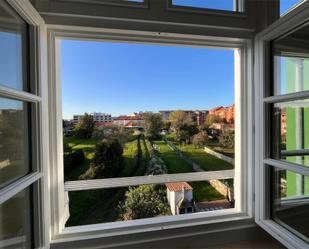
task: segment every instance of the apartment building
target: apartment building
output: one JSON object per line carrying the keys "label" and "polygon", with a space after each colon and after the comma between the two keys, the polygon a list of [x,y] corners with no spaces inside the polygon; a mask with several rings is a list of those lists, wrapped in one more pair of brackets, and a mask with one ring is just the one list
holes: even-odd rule
{"label": "apartment building", "polygon": [[[112,116],[111,114],[103,113],[99,113],[95,112],[90,114],[93,118],[94,122],[96,122],[97,124],[97,122],[102,124],[103,123],[112,123],[113,119],[112,120]],[[83,115],[73,115],[73,120],[74,124],[77,124],[80,120]]]}

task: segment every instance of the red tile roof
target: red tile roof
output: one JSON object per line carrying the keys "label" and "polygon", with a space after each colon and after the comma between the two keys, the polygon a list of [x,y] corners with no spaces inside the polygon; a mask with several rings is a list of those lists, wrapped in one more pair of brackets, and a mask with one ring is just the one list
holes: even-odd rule
{"label": "red tile roof", "polygon": [[167,183],[165,184],[168,190],[171,191],[175,191],[173,192],[180,191],[183,189],[188,190],[192,190],[193,188],[186,182],[178,182],[174,183]]}
{"label": "red tile roof", "polygon": [[120,116],[114,119],[115,120],[143,120],[143,117],[141,116]]}

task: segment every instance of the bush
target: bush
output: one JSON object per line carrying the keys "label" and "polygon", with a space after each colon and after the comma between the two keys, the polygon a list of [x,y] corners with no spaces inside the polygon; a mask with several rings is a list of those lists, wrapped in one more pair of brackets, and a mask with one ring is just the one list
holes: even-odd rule
{"label": "bush", "polygon": [[78,166],[83,163],[83,162],[85,158],[83,150],[80,149],[75,151],[71,153],[69,153],[64,155],[64,171],[67,172],[73,169],[74,167]]}
{"label": "bush", "polygon": [[219,137],[219,142],[222,147],[229,148],[234,148],[235,140],[234,135],[234,131],[232,130],[227,130],[223,132]]}
{"label": "bush", "polygon": [[94,151],[95,153],[93,160],[88,170],[84,174],[80,176],[80,179],[91,179],[100,178],[117,177],[120,172],[122,168],[122,164],[123,158],[122,156],[123,152],[123,148],[117,139],[112,139],[108,140],[104,139],[96,145],[96,147]]}
{"label": "bush", "polygon": [[202,131],[197,134],[195,134],[192,138],[192,143],[196,148],[201,147],[205,145],[208,141],[208,136],[206,132]]}
{"label": "bush", "polygon": [[167,201],[166,195],[166,191],[161,187],[153,185],[142,185],[138,187],[130,187],[128,191],[125,194],[125,200],[123,204],[120,208],[121,208],[122,218],[125,220],[130,220],[142,218],[146,218],[153,217],[166,214],[169,212],[169,207]]}

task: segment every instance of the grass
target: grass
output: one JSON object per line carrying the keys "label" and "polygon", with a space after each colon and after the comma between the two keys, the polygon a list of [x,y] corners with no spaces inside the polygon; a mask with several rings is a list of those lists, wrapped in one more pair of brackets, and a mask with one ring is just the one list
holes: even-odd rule
{"label": "grass", "polygon": [[79,176],[86,172],[90,165],[92,158],[93,160],[94,154],[94,149],[98,141],[99,140],[93,139],[79,139],[72,137],[64,137],[64,142],[70,143],[69,144],[69,146],[72,147],[72,151],[77,151],[75,150],[82,149],[84,152],[85,158],[84,162],[80,165],[76,166],[71,172],[66,175],[65,176],[65,180],[79,180]]}
{"label": "grass", "polygon": [[198,202],[209,201],[225,199],[226,198],[222,195],[206,181],[203,181],[199,182],[192,182],[188,183],[193,187],[193,197],[194,201]]}
{"label": "grass", "polygon": [[192,166],[186,162],[181,158],[177,155],[177,153],[170,149],[167,144],[162,141],[154,141],[154,142],[159,148],[160,156],[165,163],[167,167],[168,171],[169,174],[174,173],[184,173],[193,172]]}
{"label": "grass", "polygon": [[179,145],[178,148],[192,160],[198,164],[203,170],[208,171],[224,170],[233,169],[234,167],[233,165],[227,162],[209,154],[204,151],[203,149],[199,148],[195,148],[195,146],[194,146],[190,144],[186,145]]}
{"label": "grass", "polygon": [[130,142],[129,142],[124,145],[123,158],[124,156],[124,167],[120,174],[120,176],[124,176],[123,177],[132,175],[135,169],[135,159],[137,148],[137,140],[135,140]]}
{"label": "grass", "polygon": [[[98,190],[69,192],[70,206],[70,217],[66,225],[67,226],[71,226],[91,224],[114,221],[119,218],[119,211],[117,207],[119,203],[124,197],[125,191],[128,188],[121,188],[117,189],[110,189]],[[73,150],[82,149],[85,153],[85,161],[74,169],[72,171],[67,178],[71,180],[78,180],[78,177],[88,169],[91,161],[94,156],[94,151],[95,146],[98,141],[93,139],[85,139],[65,138]],[[138,164],[137,161],[138,140],[134,140],[125,144],[123,153],[124,161],[124,167],[119,175],[120,176],[132,176],[143,169],[138,168],[145,165]]]}
{"label": "grass", "polygon": [[234,158],[235,150],[234,148],[226,148],[222,147],[218,141],[212,141],[208,142],[206,146],[215,151],[222,154],[232,158]]}

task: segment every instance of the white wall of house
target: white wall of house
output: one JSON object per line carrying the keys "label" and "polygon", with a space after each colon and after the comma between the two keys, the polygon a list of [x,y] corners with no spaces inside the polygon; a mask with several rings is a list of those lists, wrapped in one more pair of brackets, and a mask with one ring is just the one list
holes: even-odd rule
{"label": "white wall of house", "polygon": [[[177,203],[182,199],[182,195],[183,195],[181,190],[179,191],[171,191],[167,189],[167,198],[169,202],[170,208],[173,215],[177,215],[178,213],[177,207]],[[193,199],[193,194],[192,190],[185,190],[185,200],[189,201],[190,203]]]}

